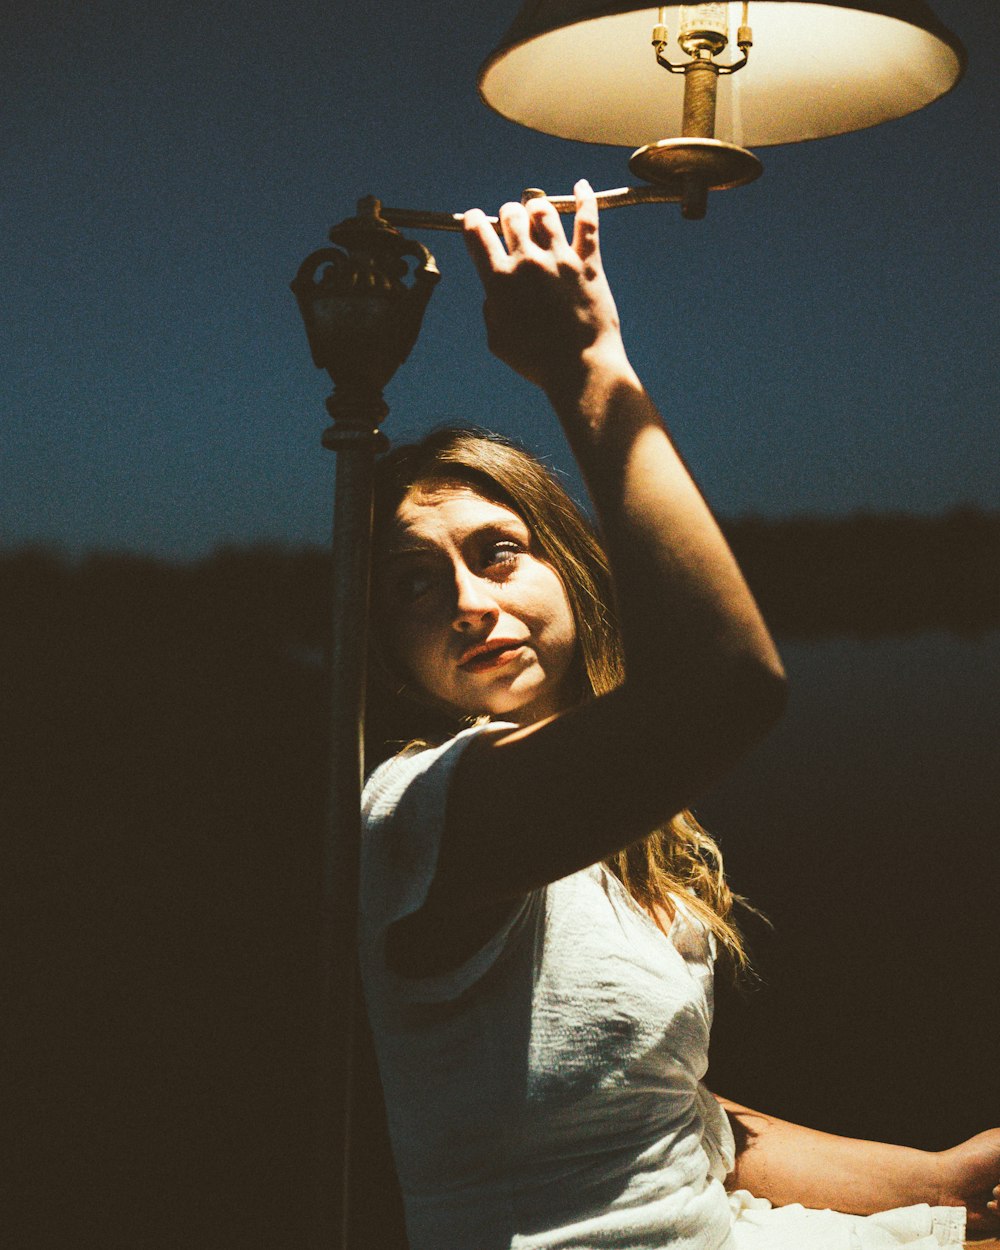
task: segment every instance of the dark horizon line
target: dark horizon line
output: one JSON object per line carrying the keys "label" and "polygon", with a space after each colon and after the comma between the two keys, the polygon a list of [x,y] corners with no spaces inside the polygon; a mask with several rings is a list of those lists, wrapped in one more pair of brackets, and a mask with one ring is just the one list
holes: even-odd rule
{"label": "dark horizon line", "polygon": [[[802,512],[784,516],[774,516],[753,511],[734,515],[717,515],[718,524],[727,537],[744,531],[777,532],[798,528],[831,531],[863,526],[882,528],[900,527],[932,529],[965,523],[996,529],[1000,540],[1000,509],[965,502],[934,513],[913,512],[902,509],[878,510],[859,508],[843,513]],[[258,552],[285,555],[307,555],[327,551],[327,543],[278,537],[230,539],[221,538],[209,550],[191,555],[113,545],[97,545],[75,552],[58,540],[28,539],[6,544],[0,536],[0,561],[4,562],[25,557],[49,558],[68,565],[79,566],[92,560],[119,559],[130,561],[188,567],[206,563],[231,554],[251,554]]]}
{"label": "dark horizon line", "polygon": [[[961,507],[935,516],[901,513],[856,513],[843,517],[748,518],[721,521],[725,534],[773,632],[781,638],[880,637],[941,630],[972,638],[1000,628],[1000,512]],[[138,620],[144,612],[163,629],[175,615],[178,628],[185,628],[185,605],[198,604],[201,622],[231,614],[229,628],[291,631],[297,645],[320,646],[324,635],[330,551],[323,545],[259,542],[221,545],[211,554],[187,561],[136,553],[94,550],[78,558],[39,545],[0,551],[0,592],[9,604],[47,604],[62,615],[85,603],[87,613]]]}

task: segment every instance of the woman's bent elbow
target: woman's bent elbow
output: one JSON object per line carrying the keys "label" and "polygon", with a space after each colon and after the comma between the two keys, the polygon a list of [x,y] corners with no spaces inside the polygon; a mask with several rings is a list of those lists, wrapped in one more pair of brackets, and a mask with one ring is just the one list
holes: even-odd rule
{"label": "woman's bent elbow", "polygon": [[787,683],[783,667],[776,653],[753,652],[733,656],[712,666],[699,681],[684,683],[685,689],[655,690],[653,683],[626,681],[635,720],[633,724],[638,733],[646,737],[654,754],[683,759],[690,768],[692,779],[708,780],[719,776],[757,745],[777,724],[787,705]]}
{"label": "woman's bent elbow", "polygon": [[754,705],[755,715],[760,721],[760,736],[771,730],[783,716],[788,700],[788,685],[785,670],[776,652],[772,657],[757,662],[751,701]]}
{"label": "woman's bent elbow", "polygon": [[748,738],[748,747],[771,730],[781,717],[787,705],[787,679],[781,659],[762,622],[755,626],[751,624],[721,643],[715,661],[707,660],[704,672],[705,700],[717,700],[719,719],[730,722],[735,730],[743,729]]}
{"label": "woman's bent elbow", "polygon": [[780,719],[787,705],[788,694],[786,674],[777,653],[770,648],[765,654],[759,651],[742,656],[732,662],[715,691],[706,691],[705,699],[715,702],[715,720],[720,727],[729,726],[726,734],[745,741],[745,749],[749,749],[772,729]]}

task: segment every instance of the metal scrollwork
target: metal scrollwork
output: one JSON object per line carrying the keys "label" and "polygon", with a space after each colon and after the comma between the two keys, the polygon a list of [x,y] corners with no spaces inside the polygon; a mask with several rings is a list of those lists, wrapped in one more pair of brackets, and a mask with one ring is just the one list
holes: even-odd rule
{"label": "metal scrollwork", "polygon": [[410,352],[418,335],[424,311],[440,274],[433,256],[424,245],[404,238],[381,214],[381,203],[372,196],[358,201],[357,215],[334,226],[328,234],[333,247],[321,248],[305,259],[291,285],[302,315],[314,364],[327,371],[336,388],[327,405],[333,419],[361,417],[379,422],[387,410],[380,393]]}

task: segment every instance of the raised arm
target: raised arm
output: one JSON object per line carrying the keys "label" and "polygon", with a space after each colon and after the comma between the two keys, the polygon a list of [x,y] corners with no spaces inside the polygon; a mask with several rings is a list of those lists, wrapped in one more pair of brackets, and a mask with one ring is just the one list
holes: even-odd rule
{"label": "raised arm", "polygon": [[588,184],[580,183],[574,237],[568,242],[556,212],[545,200],[506,205],[499,211],[505,246],[477,210],[466,216],[466,240],[487,294],[484,311],[492,352],[546,392],[564,428],[597,509],[612,569],[625,645],[626,679],[621,689],[547,722],[477,739],[461,758],[451,784],[447,823],[435,885],[427,905],[447,911],[497,902],[581,868],[644,836],[684,807],[733,764],[770,726],[784,702],[781,667],[769,635],[725,541],[625,354],[616,308],[599,258],[597,204]]}

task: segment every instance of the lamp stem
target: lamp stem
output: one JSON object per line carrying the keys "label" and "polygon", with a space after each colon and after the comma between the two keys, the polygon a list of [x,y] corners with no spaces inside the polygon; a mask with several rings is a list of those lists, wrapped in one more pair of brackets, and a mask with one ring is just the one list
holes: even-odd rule
{"label": "lamp stem", "polygon": [[[715,135],[716,107],[719,70],[711,59],[698,57],[686,65],[682,123],[682,136],[713,139]],[[682,215],[687,219],[702,219],[707,211],[708,186],[706,179],[695,172],[684,176],[681,204]]]}
{"label": "lamp stem", "polygon": [[696,59],[685,67],[685,82],[682,123],[682,135],[703,138],[714,138],[715,132],[718,69],[710,59]]}

